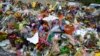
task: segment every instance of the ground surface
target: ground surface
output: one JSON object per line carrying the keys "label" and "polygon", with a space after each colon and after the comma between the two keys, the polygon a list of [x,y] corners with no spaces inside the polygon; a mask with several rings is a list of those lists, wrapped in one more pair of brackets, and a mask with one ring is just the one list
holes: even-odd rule
{"label": "ground surface", "polygon": [[10,53],[4,50],[0,47],[0,56],[16,56],[14,53]]}

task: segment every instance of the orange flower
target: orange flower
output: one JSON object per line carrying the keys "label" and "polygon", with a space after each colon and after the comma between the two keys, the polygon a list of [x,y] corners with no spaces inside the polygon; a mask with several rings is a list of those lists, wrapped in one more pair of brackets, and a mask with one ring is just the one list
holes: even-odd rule
{"label": "orange flower", "polygon": [[72,35],[72,33],[73,33],[75,29],[73,25],[65,25],[65,29],[64,30],[66,34]]}

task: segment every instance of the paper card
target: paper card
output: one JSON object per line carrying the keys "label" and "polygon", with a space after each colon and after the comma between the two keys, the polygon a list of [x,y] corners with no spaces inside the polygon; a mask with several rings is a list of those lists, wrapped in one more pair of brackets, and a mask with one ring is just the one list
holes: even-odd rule
{"label": "paper card", "polygon": [[36,32],[32,38],[27,38],[28,41],[34,44],[36,44],[40,41],[39,40],[38,32]]}

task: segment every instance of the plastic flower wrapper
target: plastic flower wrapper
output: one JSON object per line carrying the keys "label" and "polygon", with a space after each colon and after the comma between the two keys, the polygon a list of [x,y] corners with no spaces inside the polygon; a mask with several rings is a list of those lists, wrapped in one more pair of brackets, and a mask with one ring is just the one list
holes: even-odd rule
{"label": "plastic flower wrapper", "polygon": [[49,34],[48,38],[48,42],[52,42],[52,38],[54,37],[54,33],[53,32]]}
{"label": "plastic flower wrapper", "polygon": [[100,39],[98,40],[96,45],[100,47]]}
{"label": "plastic flower wrapper", "polygon": [[49,47],[51,45],[47,42],[49,41],[47,41],[43,38],[39,38],[39,41],[37,45],[36,46],[39,51],[43,51],[44,49]]}
{"label": "plastic flower wrapper", "polygon": [[[44,50],[44,49],[49,47],[50,45],[51,44],[47,41],[48,33],[47,32],[43,32],[42,35],[39,31],[39,42],[37,44],[37,49],[40,51]],[[40,36],[40,34],[41,34],[41,35]]]}
{"label": "plastic flower wrapper", "polygon": [[50,53],[53,55],[55,55],[55,56],[60,53],[59,43],[58,42],[59,38],[57,34],[56,33],[52,39],[52,44]]}
{"label": "plastic flower wrapper", "polygon": [[1,21],[2,26],[7,26],[7,22],[8,24],[7,20],[10,19],[6,16],[2,18]]}
{"label": "plastic flower wrapper", "polygon": [[84,43],[84,46],[88,48],[94,48],[96,46],[97,40],[94,34],[92,33],[87,33],[85,37],[86,37],[85,41],[86,40]]}

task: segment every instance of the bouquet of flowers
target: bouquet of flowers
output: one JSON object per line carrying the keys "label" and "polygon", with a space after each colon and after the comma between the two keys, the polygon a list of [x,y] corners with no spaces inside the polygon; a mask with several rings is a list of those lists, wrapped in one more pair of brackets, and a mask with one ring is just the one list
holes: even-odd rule
{"label": "bouquet of flowers", "polygon": [[5,40],[7,37],[7,33],[1,32],[0,33],[0,41]]}
{"label": "bouquet of flowers", "polygon": [[17,38],[15,41],[16,47],[18,49],[20,49],[22,47],[23,41],[21,38]]}

